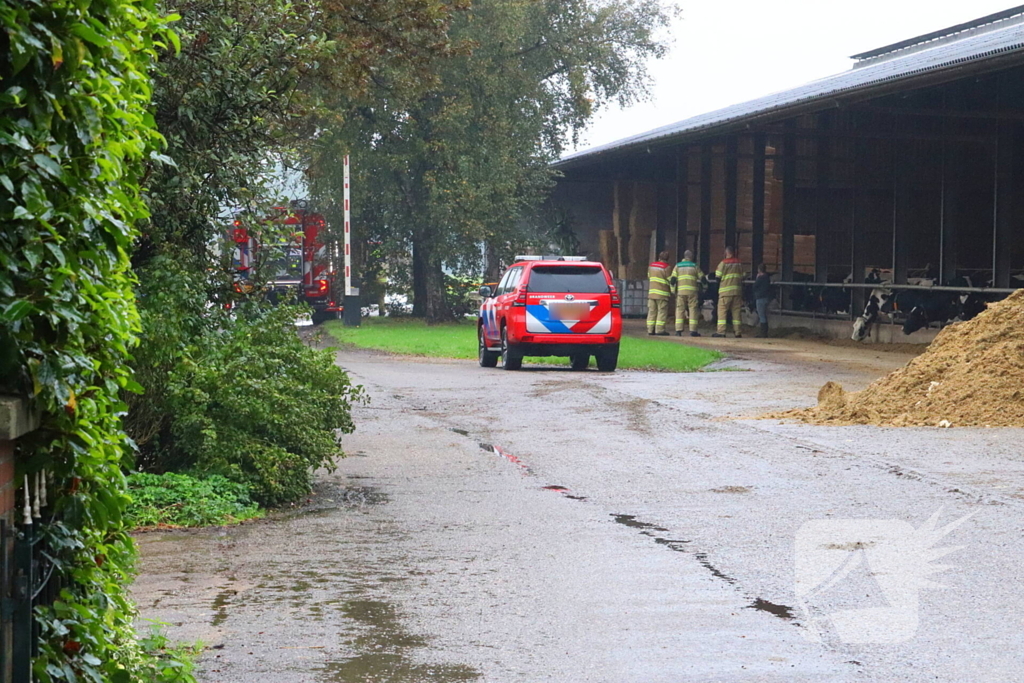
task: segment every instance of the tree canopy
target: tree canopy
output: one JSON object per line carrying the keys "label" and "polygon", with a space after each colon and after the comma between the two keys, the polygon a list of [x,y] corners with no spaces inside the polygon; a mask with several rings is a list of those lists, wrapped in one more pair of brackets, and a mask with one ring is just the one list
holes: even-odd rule
{"label": "tree canopy", "polygon": [[548,239],[536,214],[553,179],[550,165],[587,125],[597,108],[610,102],[629,103],[647,94],[647,61],[663,55],[667,45],[657,37],[677,11],[673,5],[655,0],[478,0],[454,18],[449,35],[459,49],[433,58],[431,87],[410,94],[383,90],[376,97],[351,109],[323,136],[314,156],[312,181],[321,203],[335,206],[340,184],[334,161],[342,150],[352,150],[356,175],[353,186],[356,223],[391,261],[391,273],[410,273],[417,311],[435,322],[450,317],[451,307],[445,296],[445,272],[479,272],[482,244],[499,257],[528,242]]}
{"label": "tree canopy", "polygon": [[274,200],[272,184],[279,180],[278,171],[299,148],[315,137],[333,112],[349,107],[379,86],[381,72],[389,74],[389,86],[400,93],[430,81],[429,63],[450,50],[447,31],[451,15],[465,0],[316,0],[302,4],[281,0],[189,0],[179,7],[180,52],[168,50],[160,55],[154,86],[155,121],[167,141],[166,157],[173,163],[153,165],[148,182],[152,218],[134,258],[139,265],[160,250],[183,248],[203,261],[212,239],[227,227],[222,221],[225,209],[264,211]]}

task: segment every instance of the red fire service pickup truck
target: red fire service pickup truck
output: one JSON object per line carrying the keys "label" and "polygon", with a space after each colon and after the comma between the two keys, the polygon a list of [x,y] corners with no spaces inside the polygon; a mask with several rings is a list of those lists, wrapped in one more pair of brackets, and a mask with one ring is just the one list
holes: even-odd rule
{"label": "red fire service pickup truck", "polygon": [[524,356],[569,356],[573,370],[586,370],[593,354],[600,371],[615,371],[617,364],[622,327],[620,298],[609,272],[601,263],[587,261],[582,257],[517,256],[516,261],[505,273],[496,287],[482,286],[478,326],[479,364],[484,367],[496,367],[499,357],[505,370],[519,370]]}

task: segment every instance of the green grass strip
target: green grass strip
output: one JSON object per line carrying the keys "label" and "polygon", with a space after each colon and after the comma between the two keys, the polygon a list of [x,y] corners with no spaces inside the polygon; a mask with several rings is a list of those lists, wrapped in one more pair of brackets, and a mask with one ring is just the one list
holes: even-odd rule
{"label": "green grass strip", "polygon": [[[422,320],[409,318],[374,318],[364,318],[359,328],[345,327],[339,320],[325,323],[325,330],[340,342],[362,348],[378,350],[399,354],[458,359],[477,359],[476,322],[469,320],[440,325],[428,326]],[[618,368],[675,372],[696,372],[723,356],[719,352],[656,339],[646,339],[622,336]],[[527,358],[526,362],[536,364],[568,365],[568,358]]]}

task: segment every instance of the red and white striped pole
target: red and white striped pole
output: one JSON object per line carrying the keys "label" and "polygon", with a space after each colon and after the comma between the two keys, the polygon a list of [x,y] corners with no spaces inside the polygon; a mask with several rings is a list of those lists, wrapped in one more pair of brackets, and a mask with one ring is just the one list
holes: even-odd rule
{"label": "red and white striped pole", "polygon": [[343,178],[344,186],[343,190],[344,210],[344,255],[345,277],[345,297],[353,296],[351,270],[352,270],[351,239],[350,170],[350,156],[345,154],[343,164]]}

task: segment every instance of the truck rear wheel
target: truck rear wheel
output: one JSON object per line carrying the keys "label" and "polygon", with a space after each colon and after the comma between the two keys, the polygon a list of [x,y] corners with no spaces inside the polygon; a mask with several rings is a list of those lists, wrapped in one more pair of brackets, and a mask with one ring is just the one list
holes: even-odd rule
{"label": "truck rear wheel", "polygon": [[619,352],[619,346],[615,345],[599,351],[596,356],[598,370],[602,372],[611,372],[616,371]]}
{"label": "truck rear wheel", "polygon": [[313,311],[311,318],[314,325],[319,325],[329,320],[334,320],[338,318],[337,312],[331,311]]}
{"label": "truck rear wheel", "polygon": [[590,354],[584,353],[578,353],[570,356],[570,362],[572,370],[577,371],[587,370],[590,360]]}
{"label": "truck rear wheel", "polygon": [[505,327],[502,327],[501,336],[501,355],[504,370],[518,370],[522,367],[523,356],[522,351],[514,345],[510,344],[507,338],[507,331]]}

